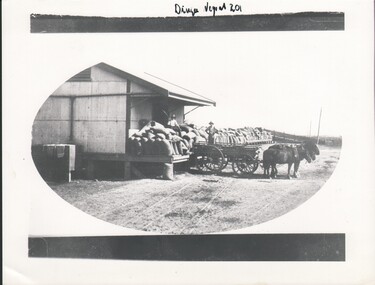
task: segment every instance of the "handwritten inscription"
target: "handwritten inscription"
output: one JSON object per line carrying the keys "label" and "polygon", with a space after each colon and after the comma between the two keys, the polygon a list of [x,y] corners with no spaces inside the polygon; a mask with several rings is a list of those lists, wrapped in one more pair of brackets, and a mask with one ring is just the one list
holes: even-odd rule
{"label": "handwritten inscription", "polygon": [[203,11],[203,13],[208,13],[213,16],[215,16],[219,12],[226,11],[234,13],[238,13],[242,12],[242,8],[241,5],[237,4],[223,2],[221,5],[210,5],[208,1],[201,10],[197,7],[187,7],[183,5],[179,4],[175,4],[175,13],[178,15],[184,15],[186,14],[194,17],[196,15]]}
{"label": "handwritten inscription", "polygon": [[192,8],[186,7],[183,5],[175,4],[175,13],[179,15],[182,14],[191,14],[194,18],[195,14],[199,13],[199,12],[198,8]]}

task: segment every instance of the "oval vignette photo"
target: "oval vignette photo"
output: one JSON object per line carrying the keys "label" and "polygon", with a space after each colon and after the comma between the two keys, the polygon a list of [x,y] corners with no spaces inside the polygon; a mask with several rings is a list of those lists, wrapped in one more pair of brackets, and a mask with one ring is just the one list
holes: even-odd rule
{"label": "oval vignette photo", "polygon": [[[339,160],[342,142],[341,136],[324,133],[324,107],[314,108],[315,118],[305,117],[305,132],[295,132],[288,122],[281,128],[283,117],[271,117],[267,110],[263,110],[264,117],[254,119],[251,110],[258,106],[251,106],[247,115],[233,113],[230,105],[220,104],[224,97],[232,94],[200,94],[199,85],[210,84],[203,78],[211,76],[202,72],[202,82],[192,82],[193,87],[180,85],[167,78],[145,72],[140,74],[102,62],[77,73],[60,86],[42,105],[34,120],[32,134],[32,155],[36,168],[49,187],[63,199],[75,207],[101,220],[131,229],[168,234],[200,234],[235,230],[266,222],[289,212],[302,204],[319,191],[332,174]],[[301,100],[287,104],[294,104],[297,110],[305,103]],[[189,76],[181,67],[180,78]],[[224,120],[215,110],[227,113]],[[262,100],[258,93],[256,100]],[[238,105],[242,102],[232,102]]]}

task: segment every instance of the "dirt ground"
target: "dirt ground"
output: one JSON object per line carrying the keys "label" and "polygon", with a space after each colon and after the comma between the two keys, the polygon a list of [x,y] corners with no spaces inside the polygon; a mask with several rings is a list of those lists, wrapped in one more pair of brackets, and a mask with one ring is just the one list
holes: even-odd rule
{"label": "dirt ground", "polygon": [[224,231],[238,229],[265,222],[280,216],[299,206],[317,192],[332,174],[339,159],[340,148],[321,147],[321,155],[312,163],[302,162],[300,168],[301,178],[288,180],[286,176],[287,165],[279,166],[279,178],[270,180],[263,178],[260,166],[252,177],[240,177],[233,174],[230,164],[221,175],[201,174],[193,169],[189,172],[177,173],[174,181],[169,181],[154,179],[147,179],[128,181],[99,181],[77,180],[70,183],[49,183],[50,187],[61,197],[76,207],[89,214],[102,220],[118,225],[139,230],[170,234],[198,234]]}

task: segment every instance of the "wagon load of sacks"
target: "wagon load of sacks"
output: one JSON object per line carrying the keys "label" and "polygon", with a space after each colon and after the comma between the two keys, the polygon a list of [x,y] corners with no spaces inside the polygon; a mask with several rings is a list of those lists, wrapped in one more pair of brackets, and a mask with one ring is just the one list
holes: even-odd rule
{"label": "wagon load of sacks", "polygon": [[[177,132],[173,129],[167,128],[160,124],[154,121],[150,121],[148,124],[129,138],[129,152],[133,155],[184,155],[189,154],[194,144],[206,144],[208,140],[208,135],[205,130],[207,128],[203,127],[199,128],[194,125],[190,125],[184,124],[180,125],[181,132]],[[235,129],[227,128],[219,129],[217,133],[214,136],[214,144],[221,145],[244,145],[258,141],[272,141],[272,136],[270,132],[268,132],[261,128],[244,127]]]}
{"label": "wagon load of sacks", "polygon": [[208,138],[207,133],[202,129],[200,129],[186,125],[180,125],[181,132],[177,132],[173,129],[167,128],[160,124],[154,121],[151,121],[137,132],[130,137],[128,141],[130,154],[138,156],[141,155],[184,155],[189,154],[194,143],[206,143]]}
{"label": "wagon load of sacks", "polygon": [[262,140],[263,141],[272,141],[272,136],[270,132],[268,132],[261,128],[256,128],[246,127],[244,128],[240,128],[234,129],[230,128],[226,129],[219,129],[217,133],[215,134],[214,139],[214,143],[220,145],[244,145],[258,141]]}

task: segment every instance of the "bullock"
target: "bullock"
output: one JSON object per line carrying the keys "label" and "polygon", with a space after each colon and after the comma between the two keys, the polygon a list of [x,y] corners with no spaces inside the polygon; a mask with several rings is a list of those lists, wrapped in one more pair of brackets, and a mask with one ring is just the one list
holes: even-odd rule
{"label": "bullock", "polygon": [[[311,161],[316,159],[316,155],[319,155],[320,153],[318,146],[310,140],[299,145],[294,146],[290,146],[279,144],[274,145],[268,148],[263,154],[264,176],[269,178],[277,176],[277,171],[276,164],[288,164],[288,179],[291,179],[290,172],[292,166],[294,163],[294,170],[293,177],[298,177],[298,171],[300,163],[305,158],[310,164]],[[272,168],[271,173],[269,173],[270,168]]]}

